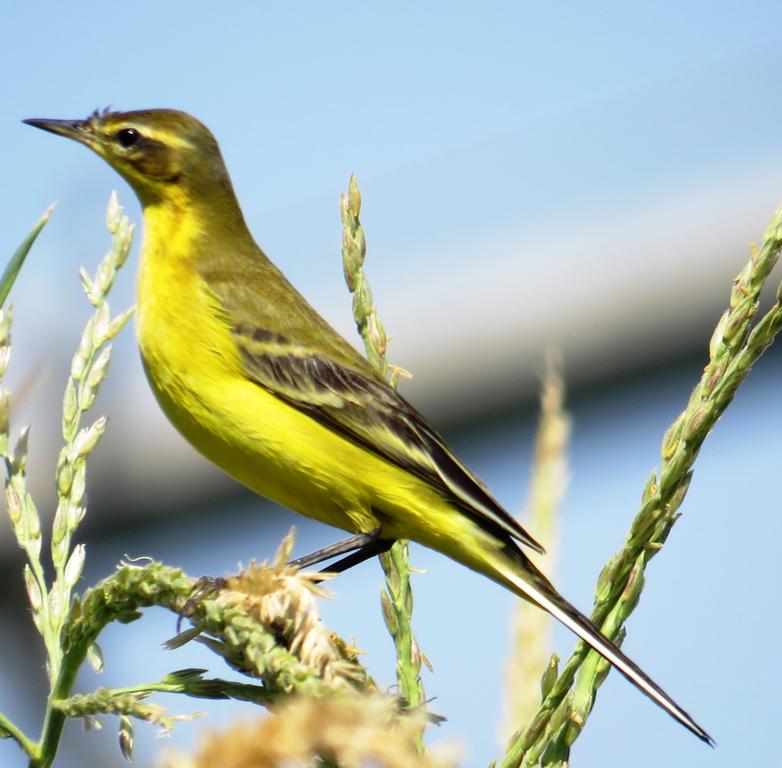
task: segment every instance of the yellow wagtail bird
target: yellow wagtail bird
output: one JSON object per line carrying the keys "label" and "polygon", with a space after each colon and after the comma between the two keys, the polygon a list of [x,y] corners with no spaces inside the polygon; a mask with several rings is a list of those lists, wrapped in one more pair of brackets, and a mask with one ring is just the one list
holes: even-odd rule
{"label": "yellow wagtail bird", "polygon": [[26,119],[29,125],[79,141],[105,159],[135,190],[143,209],[144,231],[137,305],[138,338],[144,367],[153,390],[165,414],[197,450],[247,487],[297,512],[357,535],[306,560],[310,563],[357,549],[340,568],[387,549],[396,538],[411,539],[434,549],[483,574],[550,613],[617,668],[633,684],[704,742],[713,743],[709,735],[659,686],[556,590],[519,546],[544,551],[474,475],[459,462],[433,427],[408,403],[304,299],[258,247],[247,228],[215,138],[198,120],[181,111],[155,109],[130,112],[97,112],[84,120]]}

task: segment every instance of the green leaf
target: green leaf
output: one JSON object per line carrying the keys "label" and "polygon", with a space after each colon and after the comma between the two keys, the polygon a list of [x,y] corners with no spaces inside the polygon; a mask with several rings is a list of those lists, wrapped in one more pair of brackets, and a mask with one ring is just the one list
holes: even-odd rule
{"label": "green leaf", "polygon": [[54,205],[49,207],[17,249],[8,263],[0,278],[0,307],[2,307],[15,281],[33,244],[43,228],[48,221],[54,209]]}

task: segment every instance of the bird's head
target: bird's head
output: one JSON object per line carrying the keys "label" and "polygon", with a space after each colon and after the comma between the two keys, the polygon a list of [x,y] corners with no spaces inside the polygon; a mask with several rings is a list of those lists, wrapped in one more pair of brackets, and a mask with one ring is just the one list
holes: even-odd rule
{"label": "bird's head", "polygon": [[186,196],[190,202],[233,191],[216,141],[210,131],[198,120],[185,112],[167,109],[150,109],[127,112],[97,111],[84,120],[34,119],[23,120],[27,124],[75,140],[85,145],[102,157],[128,181],[144,206]]}

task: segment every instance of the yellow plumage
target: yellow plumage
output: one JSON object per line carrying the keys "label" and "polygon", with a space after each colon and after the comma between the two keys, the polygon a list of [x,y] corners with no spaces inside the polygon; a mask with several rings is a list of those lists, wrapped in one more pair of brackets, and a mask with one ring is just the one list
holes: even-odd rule
{"label": "yellow plumage", "polygon": [[83,121],[33,120],[30,124],[81,141],[103,157],[132,184],[143,206],[145,231],[138,291],[138,334],[143,363],[157,399],[170,420],[197,450],[245,485],[297,512],[354,533],[375,534],[380,540],[411,539],[440,551],[547,610],[617,667],[631,682],[705,742],[710,736],[635,664],[556,591],[525,554],[520,545],[542,549],[454,456],[427,421],[389,386],[348,343],[327,324],[266,257],[248,232],[218,148],[210,132],[191,116],[168,109],[139,112],[95,114]]}
{"label": "yellow plumage", "polygon": [[351,442],[268,393],[246,378],[235,342],[212,293],[194,265],[192,242],[198,233],[198,222],[172,200],[163,206],[144,209],[145,235],[138,286],[137,317],[139,344],[147,375],[161,407],[175,426],[198,451],[252,490],[304,515],[345,530],[369,533],[381,526],[388,538],[412,538],[462,561],[474,560],[461,544],[472,547],[481,530],[457,512],[430,485]]}

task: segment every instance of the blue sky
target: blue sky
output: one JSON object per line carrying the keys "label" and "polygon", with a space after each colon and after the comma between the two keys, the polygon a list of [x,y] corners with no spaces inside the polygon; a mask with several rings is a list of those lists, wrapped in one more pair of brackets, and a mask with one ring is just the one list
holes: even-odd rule
{"label": "blue sky", "polygon": [[[703,240],[730,253],[758,235],[777,200],[775,180],[779,168],[778,93],[782,56],[776,43],[775,6],[755,4],[751,14],[740,4],[613,4],[540,7],[532,4],[404,4],[381,10],[360,4],[234,4],[219,12],[198,4],[138,2],[126,12],[97,3],[73,9],[6,3],[0,13],[0,62],[9,76],[3,79],[0,134],[6,178],[14,181],[3,210],[0,246],[10,252],[30,222],[55,198],[61,206],[19,288],[20,298],[30,292],[61,316],[79,299],[73,272],[105,247],[102,214],[109,191],[116,187],[132,215],[139,215],[133,195],[108,167],[82,149],[20,125],[29,116],[78,117],[109,103],[118,108],[173,106],[192,111],[218,136],[248,221],[263,248],[342,332],[353,332],[336,262],[339,239],[337,196],[354,170],[364,192],[371,278],[401,363],[417,370],[419,395],[440,389],[442,359],[433,365],[425,352],[445,337],[468,301],[481,314],[489,336],[508,326],[516,348],[534,323],[545,342],[565,343],[574,336],[555,324],[557,302],[584,305],[616,268],[646,247],[641,274],[656,268],[666,275]],[[589,295],[550,291],[541,307],[530,291],[570,275]],[[438,310],[424,323],[404,303],[384,299],[405,292],[411,303],[430,295]],[[19,327],[25,347],[42,355],[40,312]],[[529,383],[540,340],[533,337],[532,352],[521,351],[513,376]],[[459,330],[474,357],[490,344],[470,327]],[[729,272],[710,271],[720,290]],[[676,224],[676,217],[699,222],[700,230]],[[132,280],[119,295],[132,299]],[[444,359],[461,355],[448,347]]]}
{"label": "blue sky", "polygon": [[[574,378],[643,358],[645,345],[671,345],[717,316],[749,240],[757,239],[782,193],[782,11],[777,3],[393,3],[203,3],[137,1],[133,4],[4,2],[0,11],[0,142],[5,192],[0,213],[0,254],[9,253],[52,199],[60,203],[17,287],[14,366],[17,382],[44,368],[44,381],[20,418],[33,423],[33,481],[50,494],[49,465],[57,448],[50,430],[65,361],[87,312],[75,275],[79,264],[94,265],[107,244],[101,221],[109,191],[116,188],[132,217],[140,215],[131,193],[112,171],[84,149],[21,125],[25,117],[82,117],[97,107],[178,107],[201,117],[219,139],[248,221],[264,249],[339,328],[349,334],[350,318],[338,261],[338,195],[354,170],[364,193],[370,276],[398,361],[416,372],[408,393],[429,412],[481,414],[486,387],[530,388],[545,336],[563,343]],[[774,671],[753,672],[772,653],[779,622],[763,609],[775,603],[774,543],[780,536],[772,477],[779,462],[779,415],[766,409],[774,394],[773,369],[769,368],[707,444],[683,520],[655,569],[629,641],[635,654],[713,730],[721,747],[711,753],[668,722],[615,675],[609,681],[572,764],[626,765],[626,751],[643,738],[654,747],[637,765],[676,764],[723,766],[765,759],[773,734]],[[657,452],[659,436],[683,403],[698,366],[681,378],[634,382],[628,394],[597,397],[578,417],[559,580],[575,603],[588,607],[595,573],[619,541]],[[470,766],[485,765],[496,749],[494,728],[510,599],[495,587],[429,553],[420,553],[422,634],[437,671],[427,686],[450,719],[441,736],[464,740],[471,748]],[[109,475],[139,496],[179,470],[194,500],[216,476],[202,468],[154,410],[129,333],[119,344],[105,403],[113,422],[94,480]],[[524,492],[530,426],[514,422],[458,446],[509,507],[517,509]],[[379,584],[358,576],[339,585],[340,598],[326,609],[329,621],[381,658],[387,641],[375,621],[353,626],[356,602],[369,617]],[[145,541],[196,572],[225,570],[256,555],[244,529],[222,539],[205,527],[211,551],[178,549],[161,534]],[[465,703],[464,656],[488,634],[486,683]],[[96,579],[126,551],[119,543],[93,555]],[[266,546],[293,522],[289,515],[253,532]],[[132,302],[134,259],[118,286],[117,306]],[[128,659],[140,637],[117,628],[118,659]],[[333,534],[304,526],[303,541],[324,544]],[[460,615],[461,595],[470,595],[477,611]],[[154,646],[168,628],[146,625]],[[232,520],[250,526],[251,516],[240,510]],[[74,734],[73,747],[100,737]],[[564,633],[556,637],[563,653],[572,645]],[[671,636],[671,627],[688,627],[687,637]],[[150,463],[150,445],[162,452]]]}

